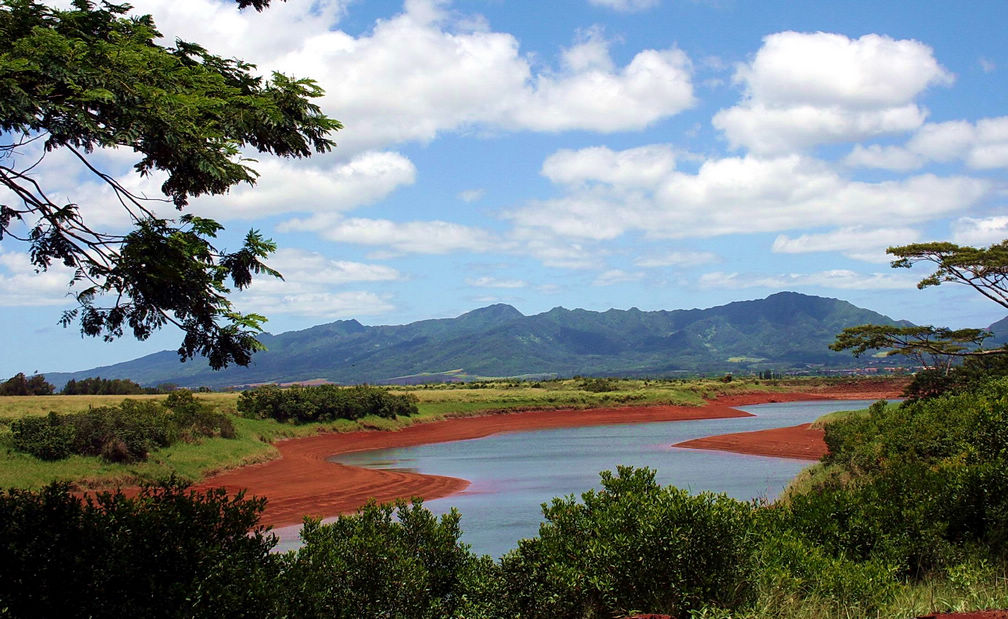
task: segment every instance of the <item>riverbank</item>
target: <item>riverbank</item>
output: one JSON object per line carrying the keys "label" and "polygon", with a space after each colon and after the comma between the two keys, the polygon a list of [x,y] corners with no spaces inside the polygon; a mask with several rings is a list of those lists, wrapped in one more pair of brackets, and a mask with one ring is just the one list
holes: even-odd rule
{"label": "riverbank", "polygon": [[[418,495],[429,500],[462,492],[470,483],[463,479],[394,471],[373,470],[330,462],[326,458],[343,453],[479,438],[493,434],[565,427],[740,417],[751,415],[732,407],[753,404],[831,398],[864,399],[894,396],[891,385],[875,391],[862,387],[855,391],[841,389],[783,393],[759,393],[725,396],[701,406],[639,406],[577,410],[558,410],[505,413],[458,418],[419,424],[394,431],[364,431],[326,434],[278,441],[279,458],[214,475],[197,484],[198,488],[222,487],[231,492],[245,490],[249,496],[262,496],[269,499],[261,523],[276,527],[300,523],[304,516],[328,517],[355,511],[371,497],[381,502]],[[787,440],[798,440],[795,434]]]}

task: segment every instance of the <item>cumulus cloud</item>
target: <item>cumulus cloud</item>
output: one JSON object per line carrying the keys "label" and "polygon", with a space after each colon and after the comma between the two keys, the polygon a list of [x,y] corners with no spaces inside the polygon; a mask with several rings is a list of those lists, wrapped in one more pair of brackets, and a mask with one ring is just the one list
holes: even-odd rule
{"label": "cumulus cloud", "polygon": [[860,226],[837,228],[827,233],[805,234],[794,237],[783,235],[777,236],[771,250],[776,253],[795,254],[831,251],[840,252],[849,257],[872,262],[887,262],[892,259],[884,252],[887,247],[915,242],[920,238],[919,232],[911,228],[867,228]]}
{"label": "cumulus cloud", "polygon": [[397,222],[393,220],[357,218],[344,219],[337,217],[317,216],[303,220],[292,220],[279,227],[280,231],[302,230],[313,231],[330,241],[380,247],[388,252],[402,254],[442,254],[458,251],[483,252],[502,248],[502,242],[492,234],[482,229],[449,222],[436,220],[428,221]]}
{"label": "cumulus cloud", "polygon": [[648,169],[648,158],[658,173],[637,175],[619,173],[620,154],[598,149],[561,153],[543,169],[550,178],[565,182],[563,196],[535,202],[507,213],[518,226],[546,230],[557,236],[578,241],[600,241],[614,239],[630,231],[641,231],[650,238],[684,238],[760,232],[775,232],[814,227],[845,227],[855,220],[863,226],[889,226],[895,220],[909,225],[964,211],[989,193],[992,187],[989,181],[960,176],[942,177],[926,174],[882,182],[856,181],[841,175],[832,165],[812,157],[797,155],[771,157],[745,156],[707,159],[695,173],[671,169],[671,154],[660,148],[633,151],[639,169]]}
{"label": "cumulus cloud", "polygon": [[743,86],[746,98],[740,105],[718,112],[713,119],[714,126],[723,131],[733,147],[743,147],[758,153],[784,153],[824,143],[855,141],[873,136],[914,130],[924,122],[926,114],[913,100],[930,85],[950,84],[954,77],[934,59],[931,48],[915,40],[896,40],[872,33],[853,40],[841,34],[782,32],[765,37],[762,46],[750,63],[739,66],[734,80]]}
{"label": "cumulus cloud", "polygon": [[740,289],[745,288],[790,289],[797,287],[812,287],[863,290],[906,289],[914,287],[915,279],[904,276],[881,273],[864,274],[849,270],[838,269],[805,274],[795,273],[772,275],[714,272],[703,274],[699,279],[700,286],[706,288]]}
{"label": "cumulus cloud", "polygon": [[347,284],[396,281],[405,278],[397,270],[386,266],[330,259],[318,253],[295,249],[280,249],[269,260],[270,266],[283,273],[284,279],[257,277],[248,289],[235,295],[236,303],[242,306],[254,307],[257,312],[331,318],[378,314],[390,311],[394,307],[385,299],[369,291],[341,291],[335,289]]}
{"label": "cumulus cloud", "polygon": [[0,250],[0,307],[20,307],[69,305],[74,302],[68,295],[68,285],[73,276],[74,271],[56,263],[44,272],[36,273],[28,254]]}
{"label": "cumulus cloud", "polygon": [[1008,216],[993,216],[986,218],[973,218],[967,217],[961,218],[952,224],[952,239],[954,243],[976,246],[988,246],[1008,239]]}
{"label": "cumulus cloud", "polygon": [[991,169],[1008,167],[1008,116],[981,119],[973,123],[962,120],[924,124],[905,145],[883,147],[876,145],[856,146],[846,159],[847,165],[880,168],[901,171],[919,168],[930,162],[942,162],[961,161],[973,169]]}
{"label": "cumulus cloud", "polygon": [[371,152],[361,153],[347,162],[329,159],[328,165],[306,166],[294,161],[271,158],[260,162],[254,166],[260,175],[254,188],[246,185],[237,186],[224,196],[202,197],[193,201],[192,206],[216,219],[253,219],[271,215],[294,212],[323,213],[343,212],[379,201],[400,187],[412,184],[416,176],[416,168],[410,160],[397,152]]}

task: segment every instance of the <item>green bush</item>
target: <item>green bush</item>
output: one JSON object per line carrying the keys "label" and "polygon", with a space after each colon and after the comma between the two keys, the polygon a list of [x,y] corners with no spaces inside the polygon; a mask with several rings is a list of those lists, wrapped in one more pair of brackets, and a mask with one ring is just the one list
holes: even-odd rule
{"label": "green bush", "polygon": [[437,518],[415,500],[410,504],[401,501],[395,506],[370,503],[355,515],[341,516],[334,523],[324,525],[312,520],[306,521],[301,536],[304,545],[287,558],[283,588],[289,592],[287,615],[301,617],[335,617],[353,619],[360,617],[387,617],[432,618],[472,616],[475,608],[487,609],[495,567],[487,558],[478,559],[459,540],[459,514],[455,511]]}
{"label": "green bush", "polygon": [[402,395],[392,394],[384,388],[366,385],[343,387],[335,385],[298,386],[282,389],[274,384],[242,392],[237,405],[238,410],[250,418],[270,418],[280,421],[289,421],[299,423],[333,421],[338,419],[357,420],[370,415],[386,418],[415,415],[418,411],[416,396],[410,394]]}
{"label": "green bush", "polygon": [[26,417],[15,421],[11,423],[12,437],[12,444],[15,450],[27,453],[44,460],[59,460],[68,457],[72,452],[74,437],[74,426],[61,422],[61,417],[54,412],[45,417]]}
{"label": "green bush", "polygon": [[181,440],[195,440],[200,437],[215,436],[233,439],[236,435],[232,420],[226,415],[215,412],[194,398],[190,392],[183,390],[169,395],[164,404],[153,401],[124,400],[119,405],[93,408],[83,412],[64,415],[53,413],[44,418],[25,418],[12,423],[12,443],[15,449],[48,460],[58,460],[73,454],[88,456],[99,456],[111,462],[133,462],[145,460],[151,450],[166,447]]}
{"label": "green bush", "polygon": [[269,552],[276,540],[257,524],[265,501],[229,498],[224,490],[188,491],[178,482],[170,481],[158,487],[145,487],[136,498],[127,498],[122,493],[100,495],[93,500],[73,496],[66,484],[54,484],[36,492],[11,489],[0,494],[0,615],[16,617],[275,617],[279,592],[275,587],[281,560]]}
{"label": "green bush", "polygon": [[502,566],[505,588],[521,617],[600,617],[621,616],[635,610],[683,616],[705,606],[738,607],[751,595],[752,559],[750,534],[754,507],[725,496],[706,493],[694,496],[674,487],[661,488],[654,480],[654,471],[621,466],[615,476],[608,471],[601,473],[603,490],[585,492],[580,503],[572,496],[556,499],[542,509],[547,522],[541,525],[538,537],[520,541],[518,548],[504,557]]}

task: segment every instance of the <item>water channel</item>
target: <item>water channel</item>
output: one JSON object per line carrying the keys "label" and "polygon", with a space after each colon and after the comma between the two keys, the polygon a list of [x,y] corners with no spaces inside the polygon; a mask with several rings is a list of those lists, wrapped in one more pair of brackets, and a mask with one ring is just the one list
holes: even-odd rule
{"label": "water channel", "polygon": [[[674,443],[717,434],[760,430],[810,422],[829,412],[865,408],[872,400],[824,400],[740,406],[755,417],[565,428],[500,434],[477,439],[336,455],[331,460],[348,465],[450,476],[468,479],[472,484],[461,494],[425,502],[426,507],[438,514],[457,506],[462,515],[463,540],[477,553],[498,557],[516,546],[517,539],[535,536],[542,518],[539,505],[556,496],[580,493],[599,484],[598,472],[621,465],[655,468],[658,482],[692,490],[723,492],[742,501],[759,497],[772,499],[810,462],[798,460],[669,447]],[[295,547],[297,526],[277,530],[281,539],[278,550]]]}

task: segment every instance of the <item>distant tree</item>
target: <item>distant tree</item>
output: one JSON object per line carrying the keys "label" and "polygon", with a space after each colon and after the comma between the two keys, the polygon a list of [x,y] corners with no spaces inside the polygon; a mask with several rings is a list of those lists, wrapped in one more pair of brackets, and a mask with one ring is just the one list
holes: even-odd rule
{"label": "distant tree", "polygon": [[69,380],[61,391],[62,395],[136,395],[145,393],[145,389],[135,382],[128,379],[106,379],[99,377],[89,377],[78,381],[74,379]]}
{"label": "distant tree", "polygon": [[[94,163],[93,150],[111,148],[137,153],[134,169],[140,176],[164,172],[161,201],[182,210],[193,196],[225,193],[237,183],[254,184],[257,174],[241,151],[245,147],[285,157],[307,157],[334,147],[329,135],[342,126],[311,101],[324,93],[315,82],[275,73],[267,80],[254,74],[254,65],[214,55],[198,44],[178,40],[173,47],[163,46],[152,16],[128,16],[129,5],[74,0],[70,10],[52,8],[31,0],[0,0],[0,187],[10,192],[10,203],[0,204],[0,240],[26,242],[33,266],[44,271],[57,262],[74,269],[77,307],[62,314],[63,326],[79,321],[82,333],[112,341],[129,329],[141,341],[170,322],[185,332],[178,352],[182,361],[202,354],[215,370],[232,363],[247,365],[256,350],[264,316],[236,312],[227,297],[231,287],[246,288],[255,274],[280,275],[262,262],[277,246],[252,229],[237,252],[219,249],[212,242],[222,227],[216,221],[186,214],[175,220],[156,216],[150,198],[135,194]],[[40,160],[56,149],[65,150],[112,190],[111,205],[89,204],[88,209],[124,208],[133,224],[127,234],[105,233],[87,224],[80,204],[58,201],[38,174]],[[238,0],[239,5],[265,9],[269,0]]]}
{"label": "distant tree", "polygon": [[28,379],[23,373],[19,373],[0,385],[0,396],[13,396],[18,395],[22,396],[31,395],[51,395],[54,391],[54,386],[50,383],[46,381],[44,375],[36,374]]}
{"label": "distant tree", "polygon": [[[904,326],[862,325],[845,329],[836,338],[830,348],[837,351],[850,350],[856,357],[870,350],[882,350],[887,355],[905,355],[916,359],[924,368],[924,373],[908,387],[908,393],[930,396],[942,393],[957,382],[943,379],[951,375],[957,362],[966,359],[1008,354],[1008,347],[984,349],[981,344],[992,334],[984,329],[952,329],[929,326]],[[892,268],[909,268],[918,263],[929,262],[937,266],[936,270],[918,283],[919,289],[946,283],[956,283],[969,286],[987,298],[1008,309],[1008,239],[987,248],[977,248],[944,242],[920,243],[888,248],[887,253],[898,258],[891,263]],[[970,376],[975,375],[975,368],[1000,367],[1000,364],[973,364]]]}

